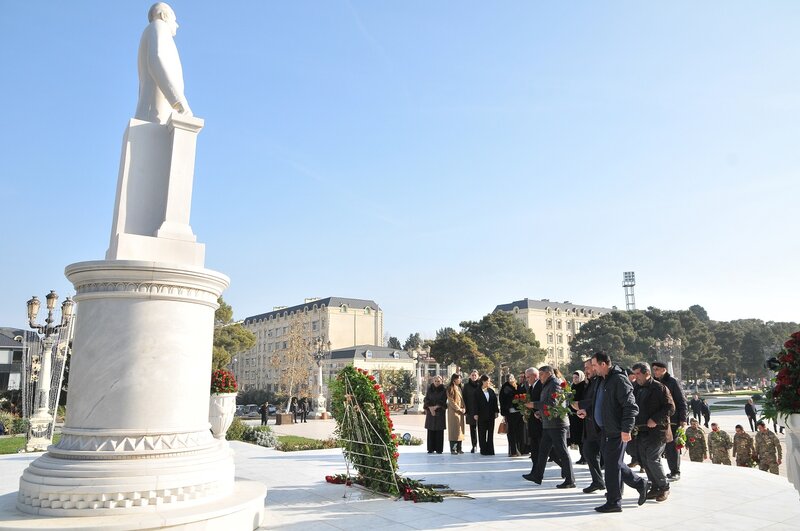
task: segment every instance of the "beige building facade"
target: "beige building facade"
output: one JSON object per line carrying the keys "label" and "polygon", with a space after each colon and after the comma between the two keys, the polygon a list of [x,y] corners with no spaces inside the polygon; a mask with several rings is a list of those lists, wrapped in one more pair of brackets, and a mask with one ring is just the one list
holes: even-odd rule
{"label": "beige building facade", "polygon": [[[309,345],[309,352],[314,351],[319,340],[326,349],[334,350],[357,345],[381,345],[383,338],[383,313],[378,304],[371,300],[335,297],[306,299],[304,303],[290,307],[277,307],[269,312],[249,317],[244,320],[243,326],[256,336],[256,344],[252,349],[236,355],[230,365],[242,390],[261,389],[276,392],[281,368],[280,357],[285,354],[288,344],[288,335],[292,327],[299,327],[304,341]],[[312,373],[316,375],[316,367],[312,367]]]}
{"label": "beige building facade", "polygon": [[494,311],[502,311],[511,313],[533,331],[542,348],[547,352],[546,363],[560,368],[565,367],[570,363],[571,357],[569,342],[585,323],[617,309],[575,304],[569,301],[559,302],[553,302],[548,299],[533,300],[528,298],[510,303],[498,305]]}

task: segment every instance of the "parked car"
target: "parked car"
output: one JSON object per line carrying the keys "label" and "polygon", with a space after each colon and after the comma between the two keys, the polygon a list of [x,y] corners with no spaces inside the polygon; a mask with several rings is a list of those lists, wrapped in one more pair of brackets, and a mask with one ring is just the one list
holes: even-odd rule
{"label": "parked car", "polygon": [[270,404],[268,407],[268,415],[270,415],[271,416],[276,414],[277,410],[277,408],[273,405]]}
{"label": "parked car", "polygon": [[247,413],[247,409],[245,405],[237,405],[236,408],[235,412],[235,416],[243,416]]}

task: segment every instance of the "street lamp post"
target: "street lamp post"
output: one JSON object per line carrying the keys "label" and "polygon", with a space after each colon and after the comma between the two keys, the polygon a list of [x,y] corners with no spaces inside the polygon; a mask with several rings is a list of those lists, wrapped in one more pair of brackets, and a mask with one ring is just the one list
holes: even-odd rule
{"label": "street lamp post", "polygon": [[417,382],[415,396],[414,400],[415,404],[412,410],[417,413],[422,413],[424,410],[424,399],[422,367],[426,364],[430,351],[430,347],[414,347],[409,352],[410,357],[415,361],[417,377]]}
{"label": "street lamp post", "polygon": [[[58,296],[52,289],[46,297],[46,304],[48,315],[44,325],[37,324],[36,320],[40,307],[40,300],[34,295],[27,303],[27,315],[30,327],[42,336],[42,347],[41,358],[37,364],[34,360],[31,369],[31,378],[37,380],[34,405],[35,411],[30,420],[29,436],[26,445],[26,451],[45,451],[52,441],[52,435],[51,424],[54,420],[54,414],[50,413],[49,403],[51,387],[52,350],[57,340],[60,329],[68,326],[73,314],[74,302],[69,297],[61,304],[61,323],[53,326],[54,319],[53,314],[57,304]],[[38,365],[38,375],[33,375],[36,365]]]}
{"label": "street lamp post", "polygon": [[317,365],[317,382],[318,394],[316,398],[316,404],[315,413],[317,418],[323,418],[326,414],[326,398],[323,392],[323,384],[322,361],[330,355],[331,351],[331,341],[324,342],[322,338],[318,337],[315,342],[316,349],[312,354]]}

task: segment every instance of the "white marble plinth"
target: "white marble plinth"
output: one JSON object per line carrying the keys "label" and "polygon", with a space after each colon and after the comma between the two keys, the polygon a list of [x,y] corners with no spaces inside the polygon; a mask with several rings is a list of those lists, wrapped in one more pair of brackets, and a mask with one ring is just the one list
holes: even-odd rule
{"label": "white marble plinth", "polygon": [[237,479],[232,489],[227,495],[201,503],[191,504],[160,505],[157,511],[143,512],[132,514],[114,514],[66,518],[41,514],[22,514],[14,511],[15,498],[11,495],[0,496],[0,531],[43,530],[89,530],[116,531],[162,529],[164,528],[197,531],[224,530],[252,530],[260,526],[264,519],[264,503],[266,495],[266,487],[259,482]]}
{"label": "white marble plinth", "polygon": [[800,494],[800,414],[792,414],[785,420],[784,424],[786,428],[786,455],[783,457],[786,462],[787,478]]}
{"label": "white marble plinth", "polygon": [[74,332],[67,411],[62,438],[25,470],[21,479],[16,508],[25,513],[61,517],[103,516],[162,512],[165,508],[199,507],[229,496],[234,490],[234,470],[232,453],[226,441],[214,439],[209,430],[209,397],[214,313],[219,295],[229,283],[227,277],[209,270],[154,262],[114,260],[76,263],[66,267],[66,275],[75,287],[79,313]]}

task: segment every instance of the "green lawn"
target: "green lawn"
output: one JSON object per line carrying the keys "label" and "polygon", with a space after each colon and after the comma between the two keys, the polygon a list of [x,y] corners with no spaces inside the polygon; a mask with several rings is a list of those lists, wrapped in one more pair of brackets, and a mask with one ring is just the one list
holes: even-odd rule
{"label": "green lawn", "polygon": [[[17,436],[0,438],[0,454],[10,454],[17,453],[24,448],[26,440],[24,435]],[[60,434],[56,434],[54,438],[54,444],[60,440]]]}

